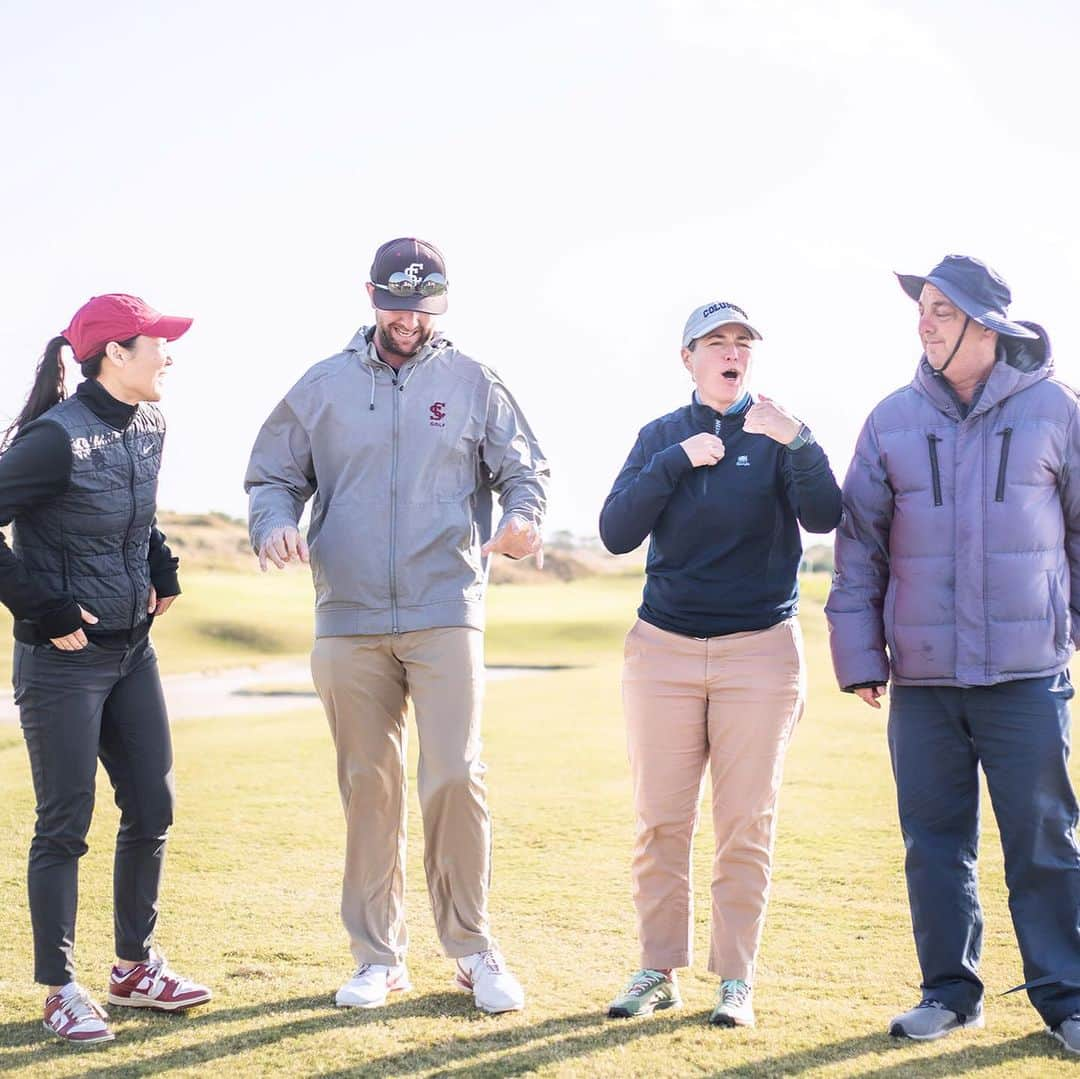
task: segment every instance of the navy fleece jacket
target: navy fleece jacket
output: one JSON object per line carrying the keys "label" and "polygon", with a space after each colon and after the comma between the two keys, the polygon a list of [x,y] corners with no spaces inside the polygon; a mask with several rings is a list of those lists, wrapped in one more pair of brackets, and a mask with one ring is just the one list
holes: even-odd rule
{"label": "navy fleece jacket", "polygon": [[[642,430],[602,509],[599,534],[608,550],[616,554],[633,550],[651,533],[646,569],[647,579],[639,617],[657,627],[687,636],[708,637],[769,628],[797,612],[797,576],[802,550],[798,525],[815,534],[835,529],[841,518],[841,494],[823,449],[814,441],[793,452],[765,435],[747,433],[743,428],[746,411],[721,414],[694,399],[690,404],[648,424]],[[680,442],[703,431],[718,435],[724,443],[725,455],[716,465],[694,468]]]}

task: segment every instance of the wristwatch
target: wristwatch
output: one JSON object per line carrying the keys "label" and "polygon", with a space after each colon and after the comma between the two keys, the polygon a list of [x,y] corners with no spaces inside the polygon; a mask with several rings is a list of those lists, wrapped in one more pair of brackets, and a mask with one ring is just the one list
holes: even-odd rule
{"label": "wristwatch", "polygon": [[812,432],[806,424],[802,423],[795,437],[791,442],[787,443],[785,448],[791,452],[797,451],[807,445],[812,444],[816,441],[815,437]]}

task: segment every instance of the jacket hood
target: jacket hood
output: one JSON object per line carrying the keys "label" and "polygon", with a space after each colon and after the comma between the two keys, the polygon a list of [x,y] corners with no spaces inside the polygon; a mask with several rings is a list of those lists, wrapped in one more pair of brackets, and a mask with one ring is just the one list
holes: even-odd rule
{"label": "jacket hood", "polygon": [[[997,358],[983,389],[969,415],[973,417],[983,413],[1014,394],[1050,376],[1054,366],[1048,334],[1042,326],[1033,322],[1020,323],[1038,336],[1030,339],[999,336]],[[924,354],[920,360],[912,386],[934,403],[936,407],[947,413],[955,411],[954,397],[942,376],[932,369]]]}
{"label": "jacket hood", "polygon": [[[375,362],[371,357],[371,343],[374,337],[375,325],[360,327],[349,342],[344,351],[358,353],[365,362]],[[428,343],[410,362],[416,363],[427,359],[435,353],[445,348],[452,347],[452,343],[437,330]]]}

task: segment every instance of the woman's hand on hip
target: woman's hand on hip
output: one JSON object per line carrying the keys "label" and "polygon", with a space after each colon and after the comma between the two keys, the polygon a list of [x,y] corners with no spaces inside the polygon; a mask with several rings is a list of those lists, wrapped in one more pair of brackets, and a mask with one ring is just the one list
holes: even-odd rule
{"label": "woman's hand on hip", "polygon": [[[62,637],[49,639],[58,650],[71,651],[77,651],[85,648],[88,642],[85,633],[81,627],[75,631]],[[96,624],[100,619],[80,606],[79,609],[83,622],[89,624]]]}
{"label": "woman's hand on hip", "polygon": [[749,433],[757,433],[766,435],[781,444],[786,445],[794,440],[802,426],[801,421],[771,399],[759,394],[757,400],[748,411],[744,423],[744,430]]}
{"label": "woman's hand on hip", "polygon": [[148,613],[157,617],[164,615],[177,597],[175,596],[170,596],[158,599],[156,589],[151,584],[148,606]]}
{"label": "woman's hand on hip", "polygon": [[711,466],[716,464],[724,457],[725,451],[724,444],[720,438],[707,432],[702,432],[684,440],[680,444],[686,453],[693,467]]}

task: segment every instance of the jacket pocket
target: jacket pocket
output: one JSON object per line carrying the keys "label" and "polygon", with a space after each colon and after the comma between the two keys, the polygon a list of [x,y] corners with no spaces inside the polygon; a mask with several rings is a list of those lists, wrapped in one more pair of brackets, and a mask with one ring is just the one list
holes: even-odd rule
{"label": "jacket pocket", "polygon": [[995,502],[1003,502],[1005,498],[1005,488],[1007,464],[1012,432],[1013,428],[1007,427],[1000,434],[1002,441],[995,495]]}
{"label": "jacket pocket", "polygon": [[936,434],[927,434],[933,493],[933,505],[937,507],[943,505],[939,459],[938,458],[937,445],[941,440]]}
{"label": "jacket pocket", "polygon": [[901,673],[896,643],[895,612],[896,584],[896,578],[890,575],[884,596],[882,613],[884,634],[893,669],[897,674]]}
{"label": "jacket pocket", "polygon": [[1054,639],[1055,651],[1060,654],[1068,651],[1071,635],[1071,614],[1062,589],[1057,573],[1049,570],[1047,574],[1048,580],[1050,602],[1054,621],[1055,633]]}

